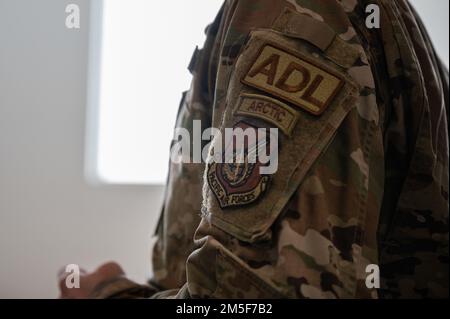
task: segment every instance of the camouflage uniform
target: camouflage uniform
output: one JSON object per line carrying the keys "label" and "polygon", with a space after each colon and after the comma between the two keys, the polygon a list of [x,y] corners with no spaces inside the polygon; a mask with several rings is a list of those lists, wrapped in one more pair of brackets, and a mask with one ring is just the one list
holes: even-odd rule
{"label": "camouflage uniform", "polygon": [[[103,284],[96,292],[95,297],[210,298],[399,298],[448,297],[448,74],[439,61],[421,22],[406,0],[276,0],[226,0],[216,20],[207,28],[207,40],[202,50],[196,50],[189,68],[193,75],[192,87],[182,98],[176,125],[192,130],[193,120],[201,120],[204,127],[227,128],[244,122],[255,127],[278,127],[285,130],[279,136],[279,168],[255,202],[224,207],[217,190],[211,187],[211,166],[203,164],[171,164],[163,209],[156,233],[157,239],[153,254],[154,278],[146,285],[138,285],[124,278]],[[287,97],[295,88],[287,83],[290,75],[305,69],[316,76],[314,87],[327,101],[306,93],[302,97],[312,103],[306,108]],[[284,112],[292,112],[289,133],[285,123],[270,116],[263,117],[261,112],[239,113],[239,107],[251,100],[270,103]],[[381,29],[366,29],[366,5],[377,2],[381,11]],[[368,264],[381,265],[381,289],[368,289],[365,283]],[[279,74],[288,62],[293,68],[282,81]],[[271,57],[263,60],[266,50]],[[259,68],[254,64],[263,61]]]}

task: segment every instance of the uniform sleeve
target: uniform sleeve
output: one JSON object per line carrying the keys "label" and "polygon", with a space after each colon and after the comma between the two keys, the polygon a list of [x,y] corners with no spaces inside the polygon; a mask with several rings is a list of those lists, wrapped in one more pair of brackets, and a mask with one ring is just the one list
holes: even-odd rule
{"label": "uniform sleeve", "polygon": [[[366,284],[366,266],[379,263],[376,236],[384,179],[384,164],[379,106],[376,100],[375,81],[365,52],[342,7],[333,1],[325,8],[309,8],[310,1],[269,1],[261,1],[262,12],[255,13],[250,1],[234,1],[234,13],[228,22],[228,30],[220,40],[222,49],[216,77],[212,125],[221,132],[214,137],[209,147],[209,156],[202,172],[199,226],[193,235],[192,250],[186,258],[184,283],[180,280],[152,296],[160,298],[377,298],[376,291]],[[233,149],[229,152],[229,141],[225,138],[227,129],[256,132],[257,143],[244,142],[239,150],[244,156],[243,163],[225,162],[228,153],[237,156]],[[264,161],[264,152],[277,155]]]}
{"label": "uniform sleeve", "polygon": [[[366,270],[378,265],[377,231],[384,186],[384,165],[381,114],[381,105],[377,102],[375,81],[366,51],[360,41],[360,35],[348,33],[350,23],[340,7],[326,8],[338,17],[334,24],[322,22],[330,17],[309,11],[310,15],[300,14],[294,8],[281,11],[270,27],[251,30],[230,72],[219,69],[218,78],[227,78],[226,83],[217,83],[218,89],[226,95],[215,104],[223,107],[222,117],[216,124],[223,134],[212,141],[210,156],[203,177],[202,219],[193,239],[196,249],[188,256],[186,266],[187,282],[174,297],[211,298],[377,298],[376,285],[376,272],[373,281]],[[219,162],[215,156],[221,144],[224,159],[228,145],[223,137],[227,128],[238,129],[278,129],[279,135],[265,143],[264,150],[278,150],[277,170],[264,174],[259,168],[268,166],[259,157],[254,164],[247,160],[255,145],[244,144],[245,162],[240,164]],[[242,13],[238,4],[236,16]],[[234,26],[239,29],[239,21]]]}

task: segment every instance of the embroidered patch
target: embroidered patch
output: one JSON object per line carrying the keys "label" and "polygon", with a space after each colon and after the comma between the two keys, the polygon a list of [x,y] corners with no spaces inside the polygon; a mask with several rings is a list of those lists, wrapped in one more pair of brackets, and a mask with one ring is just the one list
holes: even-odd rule
{"label": "embroidered patch", "polygon": [[297,53],[293,53],[286,49],[281,49],[271,44],[265,44],[262,48],[245,76],[242,80],[243,83],[273,95],[293,104],[315,115],[321,115],[333,100],[344,84],[343,78],[336,73],[319,66],[308,58],[304,57]]}
{"label": "embroidered patch", "polygon": [[[234,139],[227,147],[223,154],[225,159],[224,163],[212,163],[208,165],[207,179],[210,188],[216,197],[222,209],[229,207],[246,205],[257,201],[267,189],[270,180],[270,176],[260,174],[261,163],[255,155],[258,147],[270,148],[268,140],[264,143],[259,142],[258,145],[251,145],[244,143],[241,148],[231,149],[230,148],[236,147]],[[258,129],[244,122],[240,122],[234,127],[243,129],[244,131],[248,128],[252,128],[256,131]],[[234,160],[230,163],[227,163],[226,154],[232,154]],[[242,160],[238,160],[238,154],[243,154]]]}
{"label": "embroidered patch", "polygon": [[235,113],[237,115],[250,116],[262,119],[270,123],[275,125],[287,135],[290,136],[297,123],[299,115],[296,111],[287,105],[269,97],[255,94],[242,94],[240,97],[240,101]]}

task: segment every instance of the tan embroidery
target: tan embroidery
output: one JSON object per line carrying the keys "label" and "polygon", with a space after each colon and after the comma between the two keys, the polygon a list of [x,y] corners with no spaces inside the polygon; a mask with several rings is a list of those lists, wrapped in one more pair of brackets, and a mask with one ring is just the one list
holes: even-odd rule
{"label": "tan embroidery", "polygon": [[286,135],[290,136],[297,123],[299,114],[293,109],[287,105],[275,99],[266,96],[255,94],[241,94],[240,101],[235,113],[237,115],[254,117],[262,119],[276,126],[283,131]]}
{"label": "tan embroidery", "polygon": [[250,86],[271,94],[295,105],[315,115],[319,115],[323,113],[342,87],[344,83],[343,79],[338,75],[317,65],[312,61],[304,57],[297,53],[293,53],[286,49],[282,49],[270,44],[266,44],[261,49],[242,82]]}

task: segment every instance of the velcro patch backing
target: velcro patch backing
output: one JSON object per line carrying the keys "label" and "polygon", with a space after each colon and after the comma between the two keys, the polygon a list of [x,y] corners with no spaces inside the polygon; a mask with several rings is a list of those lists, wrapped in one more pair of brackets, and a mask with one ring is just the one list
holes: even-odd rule
{"label": "velcro patch backing", "polygon": [[279,48],[272,44],[265,44],[256,56],[255,60],[246,74],[242,81],[245,84],[271,94],[297,106],[315,115],[321,115],[333,100],[344,84],[343,78],[331,70],[327,70],[319,66],[312,60],[286,49]]}
{"label": "velcro patch backing", "polygon": [[299,115],[297,111],[293,109],[284,103],[266,96],[257,94],[242,94],[240,97],[240,101],[235,112],[236,115],[255,117],[266,121],[276,126],[283,131],[286,135],[290,136],[297,123]]}

